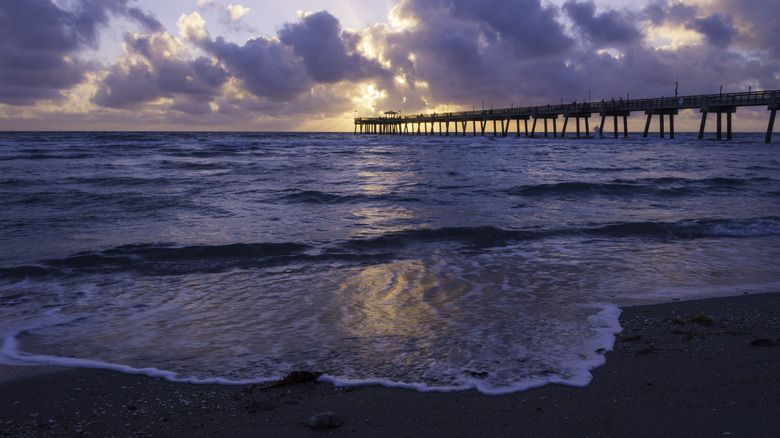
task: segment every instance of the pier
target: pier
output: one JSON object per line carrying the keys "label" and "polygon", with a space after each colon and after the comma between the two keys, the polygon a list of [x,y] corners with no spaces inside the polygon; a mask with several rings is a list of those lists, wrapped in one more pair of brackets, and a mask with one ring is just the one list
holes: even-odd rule
{"label": "pier", "polygon": [[408,135],[437,135],[467,135],[467,128],[471,123],[473,137],[479,133],[484,136],[488,125],[492,124],[493,135],[507,137],[514,124],[517,136],[523,135],[533,137],[541,133],[543,123],[543,137],[558,137],[557,122],[560,116],[564,118],[560,136],[564,138],[568,127],[576,132],[577,137],[583,135],[582,127],[584,123],[584,136],[589,135],[591,116],[600,116],[599,131],[603,136],[606,120],[612,117],[613,123],[612,131],[615,138],[619,136],[619,119],[622,119],[622,135],[628,136],[628,117],[634,112],[645,111],[646,121],[643,136],[648,137],[653,116],[658,116],[660,137],[665,138],[665,120],[668,115],[670,138],[674,138],[674,117],[680,110],[697,109],[701,112],[699,139],[703,138],[708,117],[712,112],[716,119],[717,139],[723,139],[723,115],[726,116],[726,140],[732,140],[732,116],[739,107],[766,106],[770,113],[765,141],[770,143],[780,99],[780,90],[771,90],[641,99],[623,99],[595,102],[576,102],[551,105],[454,112],[411,115],[403,115],[390,111],[379,117],[355,117],[355,134]]}

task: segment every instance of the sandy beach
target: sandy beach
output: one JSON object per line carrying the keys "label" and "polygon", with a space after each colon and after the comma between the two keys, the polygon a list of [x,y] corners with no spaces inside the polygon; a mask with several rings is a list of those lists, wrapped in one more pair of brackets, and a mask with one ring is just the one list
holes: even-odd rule
{"label": "sandy beach", "polygon": [[274,386],[227,386],[172,383],[165,380],[102,370],[3,366],[0,370],[0,437],[56,436],[251,437],[278,436],[469,437],[561,436],[574,437],[646,436],[703,437],[777,437],[780,420],[780,294],[760,294],[624,308],[620,321],[625,330],[617,336],[614,351],[606,352],[607,364],[593,371],[593,382],[585,388],[551,385],[503,396],[487,396],[474,391],[447,393],[426,393],[375,386],[339,388],[318,381]]}

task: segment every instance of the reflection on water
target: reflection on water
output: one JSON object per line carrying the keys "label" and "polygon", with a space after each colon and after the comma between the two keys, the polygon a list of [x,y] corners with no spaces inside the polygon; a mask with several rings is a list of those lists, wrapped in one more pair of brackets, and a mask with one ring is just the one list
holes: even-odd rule
{"label": "reflection on water", "polygon": [[407,260],[366,267],[344,281],[338,295],[347,301],[344,305],[345,312],[342,322],[345,330],[349,330],[356,336],[378,339],[385,338],[403,338],[411,340],[425,338],[433,331],[442,330],[450,323],[456,323],[454,310],[446,305],[462,294],[462,290],[441,288],[441,282],[447,280],[428,269],[422,260]]}

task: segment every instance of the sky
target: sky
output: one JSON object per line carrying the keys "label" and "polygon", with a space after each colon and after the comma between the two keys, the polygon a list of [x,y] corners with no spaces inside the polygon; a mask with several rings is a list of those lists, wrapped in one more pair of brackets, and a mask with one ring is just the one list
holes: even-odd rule
{"label": "sky", "polygon": [[[0,130],[147,130],[352,131],[354,115],[369,117],[391,110],[406,114],[554,104],[573,101],[672,96],[677,82],[679,95],[758,90],[780,89],[780,2],[773,0],[337,0],[0,0]],[[737,110],[735,130],[763,131],[769,115],[766,108]],[[677,117],[678,130],[697,130],[700,115],[690,110]]]}

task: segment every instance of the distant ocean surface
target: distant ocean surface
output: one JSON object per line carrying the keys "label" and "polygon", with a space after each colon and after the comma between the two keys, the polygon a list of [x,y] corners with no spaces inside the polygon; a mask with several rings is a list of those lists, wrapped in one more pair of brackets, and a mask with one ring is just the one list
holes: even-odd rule
{"label": "distant ocean surface", "polygon": [[617,306],[780,290],[780,144],[764,144],[762,134],[736,134],[733,141],[697,140],[694,135],[678,134],[675,140],[642,137],[590,139],[411,136],[285,133],[5,133],[0,133],[0,362],[42,363],[109,368],[195,382],[241,383],[274,381],[294,370],[320,371],[337,384],[371,383],[439,391],[473,388],[488,394],[512,392],[549,383],[586,385],[619,331]]}

